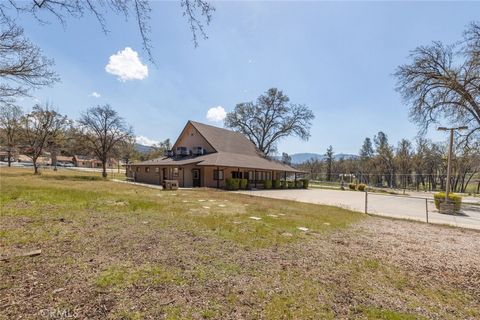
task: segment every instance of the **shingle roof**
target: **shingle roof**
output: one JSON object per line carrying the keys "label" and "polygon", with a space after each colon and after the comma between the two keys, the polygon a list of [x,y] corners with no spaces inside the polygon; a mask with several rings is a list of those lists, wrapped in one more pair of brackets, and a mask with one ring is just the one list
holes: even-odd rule
{"label": "shingle roof", "polygon": [[247,155],[258,156],[259,152],[256,148],[254,144],[241,133],[193,121],[189,121],[198,131],[210,144],[217,152],[224,152]]}
{"label": "shingle roof", "polygon": [[238,168],[270,170],[293,172],[303,172],[277,161],[268,159],[262,156],[257,150],[254,144],[241,133],[200,123],[199,122],[189,121],[186,126],[190,123],[205,139],[217,152],[198,156],[194,156],[175,158],[164,157],[133,164],[136,165],[153,165],[178,166],[191,164],[195,164],[201,166],[238,167]]}

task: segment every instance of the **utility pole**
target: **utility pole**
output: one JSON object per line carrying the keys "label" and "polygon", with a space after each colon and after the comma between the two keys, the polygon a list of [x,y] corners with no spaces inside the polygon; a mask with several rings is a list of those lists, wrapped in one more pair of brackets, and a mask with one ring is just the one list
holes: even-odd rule
{"label": "utility pole", "polygon": [[450,131],[449,150],[448,152],[447,169],[446,190],[445,195],[445,203],[449,202],[448,194],[449,196],[450,188],[451,166],[451,158],[453,157],[453,153],[454,131],[457,130],[457,131],[469,129],[468,128],[467,126],[462,126],[460,127],[454,127],[450,128],[444,127],[439,127],[438,130],[441,131]]}

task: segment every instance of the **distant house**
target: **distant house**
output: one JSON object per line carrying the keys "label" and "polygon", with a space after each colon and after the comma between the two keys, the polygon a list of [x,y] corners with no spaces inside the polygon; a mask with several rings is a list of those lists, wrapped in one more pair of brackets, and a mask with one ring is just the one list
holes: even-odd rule
{"label": "distant house", "polygon": [[74,165],[77,167],[81,167],[90,168],[92,167],[92,160],[95,160],[91,157],[82,155],[74,155],[73,158]]}
{"label": "distant house", "polygon": [[[78,167],[93,168],[102,168],[102,162],[98,159],[93,157],[80,155],[74,155],[73,160],[74,164]],[[113,158],[109,158],[106,163],[106,167],[111,169],[116,168],[117,168],[119,164],[117,160]]]}
{"label": "distant house", "polygon": [[188,121],[182,132],[173,146],[173,150],[168,151],[166,156],[157,159],[126,165],[127,171],[127,176],[139,182],[154,184],[163,184],[165,180],[177,180],[180,187],[207,187],[222,188],[226,187],[226,178],[239,178],[248,179],[251,185],[262,184],[264,180],[283,179],[292,174],[296,175],[300,171],[290,166],[266,158],[258,151],[253,143],[240,133],[192,121]]}
{"label": "distant house", "polygon": [[[0,151],[0,161],[4,162],[8,162],[8,151]],[[19,157],[18,156],[16,153],[12,152],[10,154],[10,161],[13,162],[17,160],[15,159]]]}
{"label": "distant house", "polygon": [[75,165],[75,161],[74,157],[70,156],[56,156],[57,165]]}

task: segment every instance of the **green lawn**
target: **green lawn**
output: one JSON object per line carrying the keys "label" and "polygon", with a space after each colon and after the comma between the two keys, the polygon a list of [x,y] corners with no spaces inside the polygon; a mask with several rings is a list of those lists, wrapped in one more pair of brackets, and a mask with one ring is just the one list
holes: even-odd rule
{"label": "green lawn", "polygon": [[[384,224],[389,228],[425,228],[420,224],[369,217],[339,208],[260,198],[213,190],[188,190],[164,191],[103,180],[96,175],[72,171],[47,172],[35,177],[28,170],[1,168],[0,256],[13,258],[0,262],[0,319],[24,318],[31,319],[45,318],[134,319],[219,319],[233,318],[262,319],[323,319],[344,318],[367,319],[471,318],[480,317],[478,292],[468,287],[469,275],[462,275],[461,281],[440,278],[441,273],[425,276],[424,271],[390,258],[387,251],[380,248],[390,241],[377,232],[370,232],[366,226]],[[42,249],[42,254],[34,257],[13,257],[33,249]],[[422,261],[427,257],[420,252],[410,252],[405,256]],[[438,234],[438,230],[457,231],[439,227],[427,226],[427,233]],[[465,236],[477,237],[478,233],[464,231]],[[302,232],[299,227],[309,228]]]}

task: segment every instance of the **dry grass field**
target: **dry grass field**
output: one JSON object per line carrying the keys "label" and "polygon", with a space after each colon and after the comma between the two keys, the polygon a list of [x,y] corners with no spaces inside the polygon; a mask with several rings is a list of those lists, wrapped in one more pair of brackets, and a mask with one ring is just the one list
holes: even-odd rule
{"label": "dry grass field", "polygon": [[[212,190],[189,190],[163,191],[102,180],[90,173],[70,172],[46,172],[34,177],[30,170],[1,168],[0,265],[0,319],[382,319],[480,319],[480,232],[368,216],[339,208],[260,198]],[[41,255],[21,256],[27,252],[40,249]]]}

